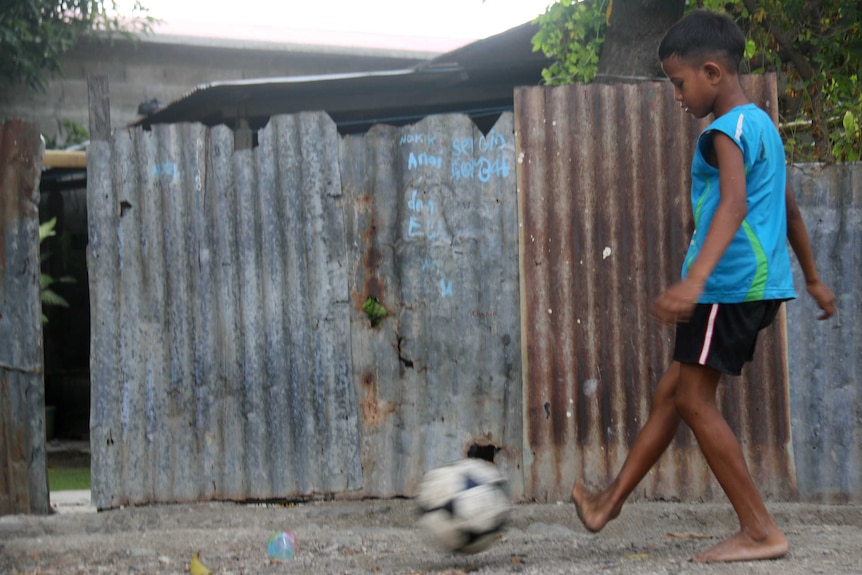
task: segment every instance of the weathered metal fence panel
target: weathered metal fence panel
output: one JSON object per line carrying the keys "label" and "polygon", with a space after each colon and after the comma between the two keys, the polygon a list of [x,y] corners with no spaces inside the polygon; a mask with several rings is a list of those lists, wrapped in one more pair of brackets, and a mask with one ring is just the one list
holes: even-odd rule
{"label": "weathered metal fence panel", "polygon": [[[645,83],[636,85],[518,88],[515,97],[520,214],[525,383],[525,494],[540,500],[568,499],[573,481],[580,477],[602,486],[616,473],[647,416],[654,387],[671,360],[673,332],[651,321],[648,312],[651,299],[677,278],[688,240],[690,163],[696,135],[705,126],[678,110],[670,83]],[[759,341],[759,356],[740,379],[729,379],[721,398],[722,411],[739,436],[754,476],[768,498],[788,498],[795,494],[790,446],[784,344],[784,314]],[[657,498],[710,499],[722,493],[703,461],[692,434],[683,425],[670,449],[639,487],[636,495]],[[773,75],[746,78],[748,96],[775,113],[777,97]]]}
{"label": "weathered metal fence panel", "polygon": [[0,125],[0,515],[22,513],[46,513],[50,512],[45,445],[44,412],[44,396],[40,286],[39,225],[38,213],[40,172],[43,150],[41,137],[33,124],[10,120]]}
{"label": "weathered metal fence panel", "polygon": [[[673,332],[650,321],[647,311],[651,298],[678,276],[690,226],[689,165],[696,134],[705,125],[678,112],[669,84],[518,89],[515,116],[505,113],[492,131],[483,135],[465,116],[433,116],[404,129],[379,125],[363,136],[339,137],[324,113],[274,117],[253,150],[235,150],[231,131],[188,124],[116,132],[110,142],[94,141],[88,151],[93,398],[91,420],[94,501],[100,509],[131,503],[217,499],[258,500],[330,494],[385,497],[413,494],[425,470],[469,453],[493,458],[511,480],[515,498],[567,499],[575,477],[602,484],[617,471],[648,411],[652,390],[669,361]],[[729,380],[720,397],[724,414],[740,437],[752,472],[768,499],[794,498],[797,484],[790,443],[789,394],[793,394],[797,461],[804,465],[805,497],[838,500],[858,492],[859,436],[854,364],[844,360],[839,377],[817,389],[815,407],[804,384],[788,393],[784,312],[760,340],[760,354],[742,378]],[[800,197],[824,277],[844,299],[854,292],[856,210],[816,187]],[[636,495],[652,498],[710,499],[720,494],[689,431],[684,429]],[[829,382],[835,371],[791,347],[797,377]],[[774,111],[777,100],[773,78],[746,78],[749,96]],[[839,324],[840,335],[820,333],[819,340],[839,338],[846,357],[859,357],[857,328]],[[842,299],[842,317],[860,315],[857,303]],[[841,405],[828,422],[821,404]],[[828,457],[834,472],[816,472]],[[852,178],[837,187],[859,188]]]}
{"label": "weathered metal fence panel", "polygon": [[92,493],[96,507],[107,508],[126,504],[214,499],[271,499],[353,491],[362,488],[357,413],[350,361],[347,267],[338,160],[338,136],[332,121],[322,113],[273,118],[253,150],[234,150],[234,133],[223,127],[208,129],[196,124],[116,131],[111,142],[94,142],[89,151],[88,208],[90,227],[89,259],[92,314],[92,387],[91,436],[93,462]]}
{"label": "weathered metal fence panel", "polygon": [[790,168],[790,181],[807,226],[820,276],[837,296],[838,315],[824,322],[818,321],[819,309],[807,294],[802,273],[796,267],[794,275],[799,302],[788,306],[788,343],[790,375],[790,397],[793,444],[800,498],[804,500],[832,502],[862,502],[862,342],[862,306],[859,295],[862,291],[862,163],[831,166],[801,165]]}
{"label": "weathered metal fence panel", "polygon": [[[385,496],[413,494],[425,470],[472,453],[493,459],[510,478],[514,495],[522,495],[521,476],[522,414],[517,253],[517,204],[512,114],[504,114],[490,132],[483,135],[465,115],[432,116],[405,128],[377,125],[367,135],[346,137],[342,143],[342,169],[351,281],[351,344],[362,425],[362,461],[367,493]],[[364,302],[379,301],[389,314],[375,328],[362,308]]]}

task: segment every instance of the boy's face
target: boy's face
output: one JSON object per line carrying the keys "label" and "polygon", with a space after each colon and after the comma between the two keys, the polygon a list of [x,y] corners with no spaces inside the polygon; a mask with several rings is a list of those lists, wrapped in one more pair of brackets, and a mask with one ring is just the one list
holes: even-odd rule
{"label": "boy's face", "polygon": [[702,118],[713,112],[716,96],[716,75],[715,64],[708,62],[696,66],[673,55],[662,61],[662,69],[674,86],[675,100],[679,102],[683,110],[697,118]]}

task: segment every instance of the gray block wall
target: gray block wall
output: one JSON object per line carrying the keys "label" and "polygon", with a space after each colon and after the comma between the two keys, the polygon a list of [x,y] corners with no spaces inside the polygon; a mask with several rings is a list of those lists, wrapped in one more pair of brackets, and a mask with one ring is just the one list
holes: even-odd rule
{"label": "gray block wall", "polygon": [[48,138],[56,138],[61,147],[67,141],[60,127],[62,120],[70,120],[86,128],[88,120],[87,79],[88,75],[106,75],[111,89],[111,120],[114,127],[123,127],[138,119],[137,109],[140,103],[156,99],[166,104],[189,93],[199,86],[215,82],[255,78],[330,74],[407,68],[434,55],[430,53],[275,44],[243,44],[235,43],[222,45],[176,39],[170,42],[154,37],[135,44],[120,40],[111,44],[84,42],[66,56],[63,62],[64,75],[51,79],[45,93],[36,93],[23,86],[0,86],[0,119],[20,119],[34,123],[39,131]]}

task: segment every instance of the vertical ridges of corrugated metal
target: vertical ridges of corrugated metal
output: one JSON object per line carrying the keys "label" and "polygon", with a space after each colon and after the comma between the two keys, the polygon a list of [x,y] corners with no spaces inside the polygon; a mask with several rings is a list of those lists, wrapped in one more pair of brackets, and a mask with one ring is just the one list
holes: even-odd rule
{"label": "vertical ridges of corrugated metal", "polygon": [[[677,278],[687,244],[691,219],[688,203],[689,165],[695,139],[704,122],[692,122],[677,109],[668,83],[647,83],[635,85],[520,88],[515,93],[522,235],[522,308],[525,343],[525,403],[527,442],[531,452],[526,455],[527,495],[541,500],[567,499],[573,481],[580,476],[593,485],[602,485],[618,470],[646,416],[654,386],[669,363],[673,330],[653,323],[648,314],[651,299]],[[756,477],[767,477],[766,493],[786,496],[794,491],[785,478],[787,470],[785,400],[774,384],[785,380],[780,355],[767,341],[751,374],[766,381],[753,386],[732,380],[722,398],[726,414],[739,433]],[[638,489],[653,497],[711,497],[718,492],[688,430],[681,430],[673,447]],[[774,81],[745,80],[759,96],[774,94]]]}
{"label": "vertical ridges of corrugated metal", "polygon": [[184,124],[116,132],[113,143],[97,143],[90,168],[91,264],[93,331],[93,501],[102,508],[131,503],[209,499],[269,499],[348,491],[362,486],[355,401],[350,378],[347,283],[338,165],[338,138],[333,122],[322,113],[276,118],[259,134],[260,145],[252,150],[235,150],[231,130]]}
{"label": "vertical ridges of corrugated metal", "polygon": [[[376,125],[367,135],[346,137],[342,144],[342,174],[351,258],[352,348],[363,433],[362,460],[369,493],[388,496],[414,493],[426,469],[465,456],[471,447],[498,451],[495,461],[511,479],[514,496],[521,496],[521,428],[519,334],[517,283],[517,221],[512,114],[504,114],[488,134],[481,133],[465,115],[432,116],[402,129]],[[374,328],[361,306],[370,297],[377,298],[390,314]]]}
{"label": "vertical ridges of corrugated metal", "polygon": [[856,318],[862,317],[862,304],[859,297],[862,290],[862,165],[858,162],[830,166],[813,164],[793,166],[789,174],[791,185],[806,224],[819,274],[825,283],[837,295],[837,315],[824,322],[816,320],[821,312],[813,299],[807,293],[803,275],[797,262],[793,260],[795,284],[799,300],[788,304],[788,334],[793,445],[801,500],[837,503],[862,502],[862,392],[859,384],[862,371],[862,328]]}

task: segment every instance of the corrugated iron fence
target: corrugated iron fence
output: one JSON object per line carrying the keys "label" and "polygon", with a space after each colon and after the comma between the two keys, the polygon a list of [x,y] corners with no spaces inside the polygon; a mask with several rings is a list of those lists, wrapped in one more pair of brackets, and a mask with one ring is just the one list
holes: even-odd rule
{"label": "corrugated iron fence", "polygon": [[[567,500],[577,477],[601,486],[619,469],[638,431],[647,418],[652,392],[671,359],[673,330],[651,322],[648,313],[650,299],[677,279],[690,234],[689,169],[696,136],[706,125],[679,111],[669,82],[608,86],[600,85],[517,89],[515,95],[518,140],[522,262],[526,426],[525,467],[527,492],[541,500]],[[759,341],[758,357],[741,378],[722,387],[722,410],[740,439],[752,472],[766,497],[789,498],[796,494],[790,444],[783,314]],[[721,493],[686,426],[682,426],[670,450],[638,488],[638,494],[651,498],[713,498]],[[777,100],[774,76],[751,76],[744,82],[748,96],[775,115]]]}
{"label": "corrugated iron fence", "polygon": [[802,273],[796,267],[794,274],[799,301],[788,307],[788,343],[790,374],[791,427],[800,499],[811,501],[862,503],[862,351],[862,303],[859,296],[862,291],[862,163],[832,166],[813,165],[795,166],[791,171],[791,184],[806,222],[819,272],[838,298],[838,315],[826,322],[816,321],[819,311],[811,298],[807,297]]}
{"label": "corrugated iron fence", "polygon": [[234,151],[234,133],[222,127],[209,130],[198,124],[114,132],[113,142],[98,142],[88,150],[92,340],[92,389],[91,436],[93,460],[92,494],[98,508],[132,503],[208,499],[262,499],[355,490],[362,487],[356,396],[352,388],[346,262],[336,133],[326,115],[277,118],[262,135],[257,150]]}
{"label": "corrugated iron fence", "polygon": [[[96,506],[213,499],[259,500],[319,496],[392,496],[413,494],[425,469],[471,453],[493,457],[512,481],[515,498],[565,500],[576,476],[601,484],[616,471],[647,414],[652,391],[669,358],[672,333],[647,319],[648,299],[676,277],[688,235],[688,166],[698,125],[675,108],[669,83],[613,87],[525,88],[516,92],[516,118],[505,113],[492,131],[483,135],[463,116],[433,116],[405,129],[379,125],[363,136],[339,137],[327,115],[310,113],[273,118],[253,149],[234,149],[234,136],[227,128],[178,125],[115,132],[110,141],[94,141],[88,153],[90,238],[93,497]],[[771,500],[797,495],[790,437],[784,314],[761,342],[758,360],[722,393],[723,410],[740,436],[755,478]],[[719,493],[688,430],[684,430],[638,491],[638,496],[710,499]],[[747,79],[751,97],[775,111],[774,78]]]}
{"label": "corrugated iron fence", "polygon": [[91,437],[93,458],[92,498],[99,508],[154,501],[293,498],[318,494],[399,495],[413,491],[426,468],[464,456],[471,447],[500,450],[499,462],[515,471],[520,461],[520,388],[516,205],[511,114],[486,136],[464,117],[431,118],[401,130],[380,127],[365,136],[339,140],[334,123],[323,113],[274,117],[253,150],[235,150],[231,130],[180,125],[114,132],[113,142],[96,142],[89,151],[90,270],[93,320]]}
{"label": "corrugated iron fence", "polygon": [[44,422],[44,400],[40,290],[39,223],[38,213],[40,172],[43,147],[40,135],[33,124],[15,121],[0,124],[0,515],[15,513],[45,513],[49,511]]}
{"label": "corrugated iron fence", "polygon": [[[491,131],[483,135],[466,116],[433,116],[411,127],[376,126],[367,135],[346,137],[341,147],[341,176],[345,198],[353,369],[360,409],[363,472],[367,492],[384,496],[412,493],[426,469],[473,452],[489,454],[512,479],[514,491],[520,493],[522,425],[517,226],[513,124],[512,114],[504,114]],[[372,330],[363,303],[378,300],[391,316]]]}

